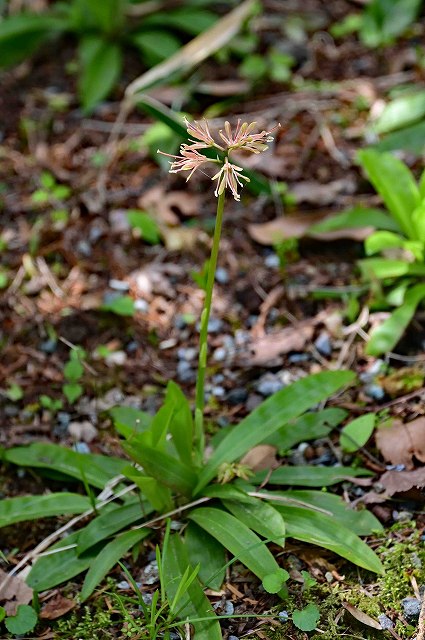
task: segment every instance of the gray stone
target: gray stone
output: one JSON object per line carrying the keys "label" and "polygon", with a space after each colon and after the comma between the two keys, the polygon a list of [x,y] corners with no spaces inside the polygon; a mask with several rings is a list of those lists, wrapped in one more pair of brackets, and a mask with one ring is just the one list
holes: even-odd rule
{"label": "gray stone", "polygon": [[42,342],[40,346],[40,350],[48,354],[52,354],[56,351],[57,345],[57,340],[56,340],[52,338],[46,340]]}
{"label": "gray stone", "polygon": [[191,347],[187,348],[179,348],[177,352],[177,357],[181,360],[191,361],[197,358],[198,352],[199,351],[195,348]]}
{"label": "gray stone", "polygon": [[380,614],[378,617],[378,620],[383,630],[388,630],[393,628],[394,624],[389,617],[384,614]]}
{"label": "gray stone", "polygon": [[186,360],[180,360],[177,365],[177,373],[178,379],[182,382],[193,382],[196,377],[196,374],[191,367],[191,363]]}
{"label": "gray stone", "polygon": [[223,398],[225,395],[226,394],[226,390],[221,386],[214,386],[211,391],[212,395],[215,397],[219,398]]}
{"label": "gray stone", "polygon": [[272,254],[267,255],[264,261],[265,266],[269,268],[279,268],[280,266],[280,260],[277,254],[274,253],[270,253]]}
{"label": "gray stone", "polygon": [[372,363],[368,368],[359,375],[359,377],[362,382],[369,383],[373,381],[374,377],[380,373],[384,370],[386,366],[384,360],[378,359]]}
{"label": "gray stone", "polygon": [[329,334],[323,330],[315,341],[314,344],[318,352],[323,356],[328,357],[332,355],[332,345]]}
{"label": "gray stone", "polygon": [[83,421],[79,422],[70,422],[68,429],[68,433],[74,438],[79,441],[83,441],[85,443],[89,443],[93,441],[98,435],[98,431],[92,423],[88,421]]}
{"label": "gray stone", "polygon": [[220,362],[224,361],[227,357],[227,352],[225,348],[221,347],[219,347],[214,351],[213,356],[214,361],[219,362]]}
{"label": "gray stone", "polygon": [[275,393],[285,387],[285,384],[277,375],[273,374],[267,373],[258,380],[256,384],[256,390],[263,396],[267,397]]}
{"label": "gray stone", "polygon": [[278,612],[278,616],[281,621],[286,621],[289,619],[289,615],[287,611],[285,610]]}
{"label": "gray stone", "polygon": [[415,598],[411,597],[407,597],[402,600],[403,611],[406,618],[410,619],[414,619],[418,618],[420,613],[421,607],[421,602]]}
{"label": "gray stone", "polygon": [[73,446],[74,451],[78,453],[88,454],[91,452],[89,446],[84,442],[75,442]]}
{"label": "gray stone", "polygon": [[228,392],[226,399],[229,404],[233,406],[240,404],[242,404],[246,402],[248,398],[248,391],[244,388],[235,388]]}
{"label": "gray stone", "polygon": [[141,299],[136,299],[134,302],[134,306],[135,310],[141,313],[147,313],[149,310],[149,304],[146,300],[139,298]]}
{"label": "gray stone", "polygon": [[114,290],[123,292],[129,290],[129,283],[125,281],[123,281],[116,279],[111,279],[108,284],[109,287]]}
{"label": "gray stone", "polygon": [[224,615],[229,615],[229,616],[234,614],[234,606],[232,602],[228,600],[226,600],[224,608]]}
{"label": "gray stone", "polygon": [[153,561],[144,567],[143,572],[143,584],[147,585],[151,585],[157,582],[159,578],[158,566],[156,561]]}
{"label": "gray stone", "polygon": [[376,384],[368,384],[370,385],[365,386],[364,390],[365,394],[374,400],[378,401],[382,400],[385,396],[385,392],[383,388]]}
{"label": "gray stone", "polygon": [[215,275],[215,280],[220,284],[227,284],[229,281],[229,275],[226,269],[225,269],[221,267],[217,267]]}

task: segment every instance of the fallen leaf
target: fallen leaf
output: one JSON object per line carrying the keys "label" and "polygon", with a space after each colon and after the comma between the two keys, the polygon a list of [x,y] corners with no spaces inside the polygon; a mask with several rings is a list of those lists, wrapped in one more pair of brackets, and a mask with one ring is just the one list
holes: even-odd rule
{"label": "fallen leaf", "polygon": [[282,216],[266,223],[248,225],[248,231],[253,240],[263,245],[273,245],[286,239],[291,238],[300,238],[307,235],[315,239],[322,240],[326,240],[351,239],[357,241],[364,241],[375,229],[371,227],[350,228],[320,233],[313,233],[309,232],[310,227],[318,223],[327,220],[330,216],[326,213],[320,212],[312,214],[294,214]]}
{"label": "fallen leaf", "polygon": [[382,630],[381,624],[366,613],[360,610],[347,602],[342,602],[343,607],[357,620],[362,623],[366,625],[375,629]]}
{"label": "fallen leaf", "polygon": [[402,423],[399,421],[394,421],[390,427],[383,426],[377,429],[375,436],[377,446],[385,460],[395,465],[402,464],[409,470],[414,468],[413,457],[421,462],[425,462],[425,417],[420,417],[408,423]]}
{"label": "fallen leaf", "polygon": [[185,191],[173,191],[165,192],[163,186],[156,186],[144,193],[138,200],[138,205],[141,209],[154,212],[155,220],[160,224],[172,226],[177,226],[180,222],[179,214],[185,217],[191,217],[199,215],[200,209],[200,196]]}
{"label": "fallen leaf", "polygon": [[397,493],[402,493],[407,492],[414,488],[421,489],[425,487],[425,467],[422,467],[413,471],[399,471],[391,470],[384,473],[378,482],[385,488],[385,495],[389,497]]}
{"label": "fallen leaf", "polygon": [[287,327],[277,332],[266,335],[251,342],[247,345],[248,355],[243,358],[244,364],[252,366],[276,366],[281,364],[283,360],[281,356],[292,351],[302,351],[306,343],[312,338],[314,330],[314,326],[310,321],[301,322],[296,326]]}
{"label": "fallen leaf", "polygon": [[42,619],[50,620],[54,620],[64,615],[70,611],[76,606],[76,602],[70,599],[66,598],[59,593],[52,597],[42,609],[39,616]]}
{"label": "fallen leaf", "polygon": [[265,470],[274,469],[280,465],[276,457],[277,448],[271,445],[263,444],[254,447],[244,455],[240,462],[249,467],[255,472]]}
{"label": "fallen leaf", "polygon": [[12,616],[16,615],[17,607],[22,604],[27,604],[31,602],[33,595],[33,591],[19,576],[10,576],[0,568],[0,602],[6,611],[7,615]]}

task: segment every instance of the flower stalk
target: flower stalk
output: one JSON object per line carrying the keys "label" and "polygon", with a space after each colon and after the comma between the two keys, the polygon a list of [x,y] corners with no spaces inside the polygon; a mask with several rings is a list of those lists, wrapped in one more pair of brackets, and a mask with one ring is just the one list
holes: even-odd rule
{"label": "flower stalk", "polygon": [[[253,133],[257,124],[238,121],[233,131],[229,122],[225,121],[224,132],[220,129],[219,134],[221,139],[219,144],[212,135],[207,121],[200,123],[195,121],[191,123],[185,120],[190,142],[181,145],[179,155],[172,155],[157,151],[173,159],[170,163],[169,173],[177,173],[181,171],[190,171],[187,180],[203,165],[210,162],[221,165],[219,171],[212,176],[211,180],[217,180],[214,194],[218,198],[214,234],[208,270],[204,304],[200,324],[198,371],[196,385],[194,425],[194,444],[196,463],[201,464],[203,460],[205,445],[204,418],[205,394],[205,380],[207,364],[208,342],[208,324],[210,319],[215,276],[218,258],[223,218],[226,190],[229,189],[236,201],[240,200],[239,187],[244,186],[242,181],[249,182],[249,178],[243,174],[243,168],[233,163],[230,158],[232,151],[242,151],[258,154],[268,149],[267,143],[273,141],[272,130]],[[217,159],[211,159],[199,152],[203,149],[217,149]]]}

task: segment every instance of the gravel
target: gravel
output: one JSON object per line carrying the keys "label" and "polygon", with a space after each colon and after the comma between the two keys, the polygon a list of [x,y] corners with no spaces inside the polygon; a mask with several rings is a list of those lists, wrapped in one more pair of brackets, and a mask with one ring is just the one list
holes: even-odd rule
{"label": "gravel", "polygon": [[372,383],[366,386],[365,385],[364,391],[366,395],[374,400],[378,401],[382,400],[385,396],[385,392],[384,389],[377,384]]}
{"label": "gravel", "polygon": [[419,616],[421,608],[421,602],[415,598],[411,597],[407,597],[402,600],[403,611],[406,618],[411,619],[417,619]]}

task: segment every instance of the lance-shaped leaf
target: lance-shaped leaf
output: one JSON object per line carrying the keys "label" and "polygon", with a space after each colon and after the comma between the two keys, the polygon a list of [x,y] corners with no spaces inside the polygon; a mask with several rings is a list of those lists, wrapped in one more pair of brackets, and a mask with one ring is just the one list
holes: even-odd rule
{"label": "lance-shaped leaf", "polygon": [[78,494],[62,492],[45,495],[28,496],[5,499],[0,502],[0,527],[11,525],[23,521],[67,514],[79,514],[91,509],[91,503],[88,497],[82,496]]}
{"label": "lance-shaped leaf", "polygon": [[275,509],[272,505],[255,498],[250,498],[249,502],[242,502],[230,500],[224,500],[223,504],[237,519],[251,529],[265,538],[284,548],[285,543],[285,522],[280,512]]}

